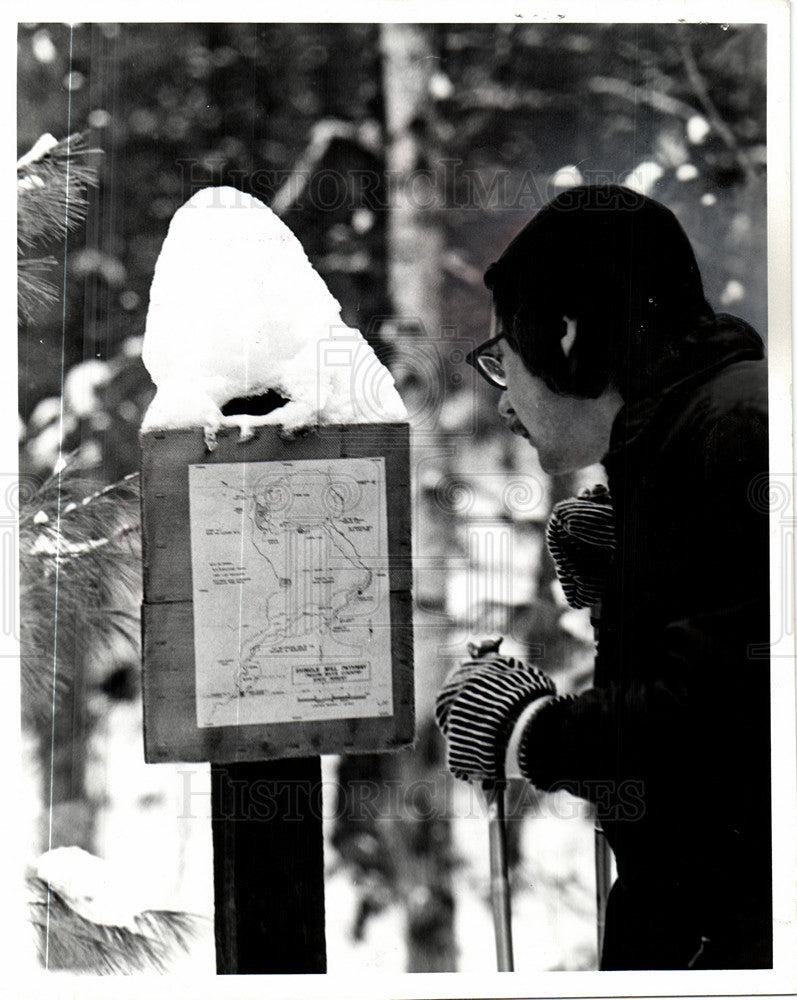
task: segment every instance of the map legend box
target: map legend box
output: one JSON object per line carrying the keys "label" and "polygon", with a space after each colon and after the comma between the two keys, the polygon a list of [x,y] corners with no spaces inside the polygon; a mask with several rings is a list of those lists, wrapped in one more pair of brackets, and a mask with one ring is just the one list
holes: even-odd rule
{"label": "map legend box", "polygon": [[208,454],[201,430],[148,432],[142,436],[142,515],[145,563],[143,612],[145,746],[147,761],[243,761],[331,753],[375,752],[408,746],[414,734],[409,466],[409,430],[404,424],[325,427],[293,442],[283,439],[275,428],[259,428],[253,439],[241,443],[235,433],[219,434],[216,450]]}

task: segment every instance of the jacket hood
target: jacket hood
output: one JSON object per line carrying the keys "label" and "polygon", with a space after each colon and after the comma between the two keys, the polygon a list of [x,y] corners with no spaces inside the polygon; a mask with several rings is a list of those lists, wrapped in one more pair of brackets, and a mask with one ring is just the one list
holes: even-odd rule
{"label": "jacket hood", "polygon": [[725,313],[719,313],[689,329],[678,341],[674,349],[658,359],[658,366],[640,387],[640,391],[629,399],[617,415],[613,426],[609,455],[629,445],[641,432],[664,400],[673,392],[694,383],[702,382],[713,373],[737,362],[763,359],[765,352],[764,342],[755,329],[742,319]]}

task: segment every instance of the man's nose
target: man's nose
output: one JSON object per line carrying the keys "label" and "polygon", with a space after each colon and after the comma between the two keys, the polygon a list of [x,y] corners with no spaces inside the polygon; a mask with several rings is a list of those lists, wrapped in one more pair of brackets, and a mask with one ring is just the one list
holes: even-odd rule
{"label": "man's nose", "polygon": [[515,412],[509,400],[507,393],[503,393],[498,404],[498,409],[499,415],[503,418],[507,418],[513,416]]}

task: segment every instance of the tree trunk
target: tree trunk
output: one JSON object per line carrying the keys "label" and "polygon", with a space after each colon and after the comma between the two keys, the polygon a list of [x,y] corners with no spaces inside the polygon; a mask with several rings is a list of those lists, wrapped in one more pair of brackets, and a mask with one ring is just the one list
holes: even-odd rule
{"label": "tree trunk", "polygon": [[[387,142],[386,161],[390,199],[387,225],[388,289],[396,318],[384,335],[393,347],[394,370],[410,414],[419,413],[434,420],[434,413],[427,413],[430,393],[439,389],[427,381],[441,378],[443,373],[418,364],[421,349],[425,360],[436,355],[427,342],[419,343],[421,336],[436,338],[441,328],[441,300],[444,235],[440,211],[435,209],[436,191],[428,169],[435,161],[434,111],[429,87],[435,62],[431,27],[421,25],[383,24],[380,35]],[[453,929],[454,901],[451,886],[451,833],[447,817],[439,815],[439,804],[446,800],[439,739],[433,724],[419,716],[419,743],[412,757],[397,759],[393,768],[405,787],[435,787],[427,802],[419,804],[409,795],[407,813],[395,821],[395,866],[406,911],[408,972],[454,971],[457,963]],[[425,421],[424,444],[433,447],[438,428]],[[419,534],[431,523],[428,517],[414,519]],[[415,537],[416,551],[426,551],[424,537]],[[416,511],[419,499],[414,489]]]}

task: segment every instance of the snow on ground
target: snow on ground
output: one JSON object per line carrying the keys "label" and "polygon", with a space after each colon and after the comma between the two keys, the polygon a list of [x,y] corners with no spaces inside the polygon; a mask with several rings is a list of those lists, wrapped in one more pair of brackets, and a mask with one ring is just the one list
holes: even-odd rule
{"label": "snow on ground", "polygon": [[354,941],[352,933],[357,907],[357,889],[348,871],[336,864],[336,854],[330,842],[332,827],[329,817],[335,816],[338,757],[325,755],[321,760],[323,789],[325,877],[325,926],[328,973],[342,975],[358,971],[397,974],[406,971],[407,953],[405,938],[404,917],[398,906],[387,907],[383,912],[371,916],[367,922],[362,940]]}
{"label": "snow on ground", "polygon": [[[255,425],[278,424],[289,430],[315,424],[404,421],[407,415],[392,378],[360,333],[342,323],[339,304],[313,267],[294,233],[262,202],[229,186],[201,190],[175,213],[159,257],[152,282],[142,358],[158,390],[144,420],[143,429],[203,427],[211,437],[220,426],[240,426],[243,436]],[[271,388],[290,401],[265,416],[222,416],[221,407],[231,400],[263,394]]]}
{"label": "snow on ground", "polygon": [[397,906],[389,907],[381,913],[370,917],[361,941],[354,941],[351,931],[356,909],[356,889],[347,873],[339,869],[326,876],[325,883],[327,970],[331,975],[342,975],[360,972],[377,972],[391,975],[406,972],[407,954],[404,917]]}
{"label": "snow on ground", "polygon": [[[213,901],[209,766],[198,764],[144,764],[141,742],[141,706],[122,703],[112,708],[93,737],[91,793],[104,803],[98,813],[96,851],[118,873],[127,872],[134,897],[150,908],[179,908],[205,917],[204,932],[172,970],[211,975],[216,971],[212,927]],[[593,825],[583,804],[564,793],[542,797],[537,812],[524,818],[521,841],[522,863],[512,882],[513,929],[517,972],[596,967]],[[451,807],[454,849],[462,863],[454,870],[455,931],[459,952],[458,973],[480,973],[494,971],[493,928],[489,892],[488,827],[480,802],[468,785],[452,781]],[[369,919],[362,942],[352,940],[358,892],[348,871],[335,865],[336,856],[328,840],[332,824],[325,820],[327,875],[325,881],[328,972],[341,975],[359,972],[401,973],[406,971],[405,915],[398,904]],[[326,817],[334,816],[337,758],[322,757]]]}
{"label": "snow on ground", "polygon": [[[560,969],[596,969],[596,938],[593,825],[583,803],[563,793],[542,797],[538,814],[525,817],[521,839],[522,865],[512,878],[512,906],[516,972],[527,973]],[[494,930],[491,911],[487,820],[477,794],[466,784],[454,782],[451,797],[454,850],[460,861],[452,876],[455,905],[455,936],[459,953],[457,973],[495,972]],[[376,971],[393,974],[407,971],[403,912],[396,905],[369,919],[362,942],[353,942],[350,931],[356,907],[356,889],[346,872],[331,865],[332,851],[327,844],[326,925],[329,973]],[[335,785],[334,758],[324,758],[325,791]],[[335,807],[325,804],[325,812]]]}
{"label": "snow on ground", "polygon": [[[596,938],[592,823],[576,800],[565,802],[558,796],[542,797],[539,814],[524,818],[521,839],[522,865],[511,879],[512,923],[516,972],[596,968]],[[460,950],[458,972],[471,973],[495,971],[494,932],[490,902],[488,832],[487,821],[477,796],[468,787],[458,782],[454,792],[454,845],[464,864],[454,872],[454,891],[456,902],[456,936]]]}
{"label": "snow on ground", "polygon": [[213,874],[209,764],[146,764],[143,756],[141,704],[125,702],[114,705],[92,734],[88,775],[91,783],[89,792],[100,804],[97,814],[95,840],[96,852],[118,875],[117,889],[126,872],[130,896],[143,908],[187,911],[204,919],[200,923],[201,932],[187,955],[178,957],[170,971],[186,970],[194,974],[215,975],[215,956],[213,938]]}

